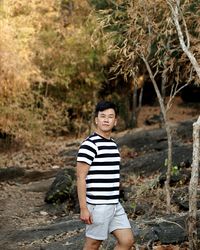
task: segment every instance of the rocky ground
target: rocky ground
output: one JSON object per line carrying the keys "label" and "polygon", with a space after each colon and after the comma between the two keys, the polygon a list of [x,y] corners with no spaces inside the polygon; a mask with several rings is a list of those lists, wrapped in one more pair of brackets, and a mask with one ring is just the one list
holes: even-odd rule
{"label": "rocky ground", "polygon": [[[31,145],[17,149],[2,150],[0,154],[0,168],[11,168],[10,174],[1,174],[0,179],[0,233],[1,231],[0,244],[4,250],[14,249],[18,250],[39,249],[67,249],[71,250],[76,249],[80,249],[68,242],[69,236],[78,242],[80,234],[83,234],[84,225],[80,224],[77,211],[69,211],[65,203],[61,205],[49,205],[43,202],[47,191],[55,178],[57,172],[61,169],[75,167],[75,157],[77,150],[82,138],[50,138],[49,140],[37,145],[31,146]],[[162,187],[153,188],[159,175],[157,171],[148,176],[140,175],[136,175],[132,172],[124,180],[124,186],[128,191],[128,205],[125,204],[130,217],[134,220],[145,216],[134,210],[136,197],[140,197],[140,200],[145,200],[145,204],[151,204],[151,210],[147,216],[165,215],[166,209],[164,199],[164,192]],[[199,114],[199,105],[184,105],[178,97],[170,112],[170,118],[171,122],[178,122],[190,119],[195,119]],[[150,125],[146,125],[145,120],[160,112],[158,107],[153,107],[145,106],[140,113],[139,120],[139,128],[128,131],[119,132],[114,135],[116,138],[120,138],[129,133],[133,134],[138,131],[146,131],[150,129],[155,129],[159,127],[157,123]],[[128,158],[133,160],[144,153],[143,151],[137,151],[125,146],[121,148],[122,157],[124,161]],[[156,244],[153,249],[187,249],[187,242],[181,245],[174,244],[173,246],[168,244],[167,246]],[[44,234],[44,237],[38,238],[35,228],[44,227],[52,232],[51,234]],[[34,230],[30,232],[35,236],[31,240],[27,237],[20,234],[15,234],[20,230]],[[55,242],[62,242],[62,248],[52,247]],[[55,223],[61,230],[56,232],[51,223]],[[173,205],[172,209],[174,213],[179,212],[178,207]],[[12,171],[12,167],[16,167],[19,171]],[[101,249],[109,249],[108,246]],[[48,248],[47,243],[51,243]],[[70,230],[66,229],[69,225]],[[142,211],[141,207],[138,211]]]}

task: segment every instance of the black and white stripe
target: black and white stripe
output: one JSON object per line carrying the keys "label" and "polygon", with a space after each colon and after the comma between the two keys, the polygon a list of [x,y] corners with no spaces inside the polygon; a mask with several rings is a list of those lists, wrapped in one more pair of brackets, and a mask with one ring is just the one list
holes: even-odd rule
{"label": "black and white stripe", "polygon": [[88,203],[95,204],[117,204],[119,201],[119,194],[120,172],[120,156],[118,148],[114,140],[112,139],[106,139],[95,133],[88,137],[81,145],[78,152],[77,161],[87,163],[90,167],[86,180],[87,189],[86,194],[86,198]]}

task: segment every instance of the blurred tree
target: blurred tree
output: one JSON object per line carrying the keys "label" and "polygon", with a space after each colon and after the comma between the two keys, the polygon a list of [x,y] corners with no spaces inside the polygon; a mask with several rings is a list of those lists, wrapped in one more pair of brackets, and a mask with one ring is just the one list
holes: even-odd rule
{"label": "blurred tree", "polygon": [[20,139],[20,140],[24,138],[32,140],[34,139],[36,134],[40,133],[42,128],[37,116],[30,108],[26,109],[21,108],[21,97],[24,93],[29,92],[30,83],[30,79],[36,78],[40,75],[36,65],[34,65],[32,61],[33,55],[31,50],[29,44],[34,34],[34,28],[31,22],[29,22],[30,18],[30,7],[26,5],[22,5],[22,1],[13,1],[9,0],[7,1],[1,1],[0,8],[0,34],[1,38],[0,43],[0,111],[1,115],[0,122],[0,132],[9,135],[13,138]]}
{"label": "blurred tree", "polygon": [[[148,73],[141,56],[142,54],[147,57],[156,79],[159,80],[159,85],[162,95],[169,94],[172,84],[185,84],[190,78],[192,83],[198,81],[193,71],[191,73],[191,64],[189,60],[182,50],[172,21],[170,11],[165,1],[130,1],[113,1],[105,0],[103,6],[99,0],[93,0],[92,2],[97,10],[99,21],[105,39],[107,39],[107,53],[110,57],[112,61],[110,68],[117,79],[121,74],[128,83],[130,81],[134,83],[134,86],[140,88],[138,81],[143,74],[145,84],[150,83]],[[185,2],[182,6],[189,29],[191,33],[191,51],[197,50],[197,44],[199,40],[198,23],[199,15],[198,0],[191,3]],[[134,88],[132,88],[132,96],[134,95]],[[131,92],[131,87],[128,91]],[[128,105],[133,107],[133,104]]]}
{"label": "blurred tree", "polygon": [[[142,59],[143,54],[151,68],[156,80],[162,79],[163,93],[167,84],[178,83],[184,84],[190,75],[191,81],[196,81],[194,73],[191,69],[191,64],[180,48],[179,43],[170,18],[170,12],[163,1],[148,2],[119,0],[115,1],[107,0],[76,0],[61,0],[57,1],[47,0],[45,6],[43,1],[33,0],[8,0],[2,2],[0,13],[1,22],[2,26],[0,30],[1,34],[0,49],[1,56],[0,63],[1,76],[0,95],[0,103],[2,111],[2,117],[0,125],[0,129],[9,131],[7,123],[12,124],[12,133],[17,134],[21,122],[11,119],[15,111],[25,109],[24,116],[29,114],[45,133],[49,134],[64,135],[73,131],[78,134],[89,129],[91,114],[95,101],[100,98],[113,99],[121,104],[121,111],[126,127],[133,126],[136,122],[137,114],[133,114],[139,102],[135,97],[138,91],[149,78],[148,72]],[[183,13],[186,13],[186,20],[189,24],[191,40],[191,50],[194,52],[198,50],[199,28],[197,17],[199,17],[198,0],[191,4],[187,2],[183,5]],[[31,124],[27,125],[21,133],[32,130]],[[8,105],[13,108],[7,109]]]}
{"label": "blurred tree", "polygon": [[[21,125],[20,121],[12,119],[15,113],[24,109],[24,116],[28,115],[36,117],[31,121],[35,121],[46,134],[63,135],[72,132],[79,133],[88,129],[89,123],[81,123],[82,120],[89,121],[97,93],[104,78],[104,74],[102,70],[102,64],[104,63],[103,50],[103,44],[100,39],[95,42],[96,48],[90,43],[92,31],[96,28],[96,19],[91,13],[91,8],[86,1],[61,0],[57,1],[47,0],[45,6],[43,1],[30,0],[28,4],[26,0],[10,0],[2,2],[0,11],[1,25],[0,33],[1,31],[0,51],[1,55],[0,68],[1,72],[0,97],[1,112],[0,130],[10,133],[16,136]],[[27,131],[33,132],[31,124],[27,124],[21,132],[21,136],[25,135]],[[26,116],[23,121],[27,121]],[[7,105],[11,105],[9,109]],[[9,122],[10,126],[6,126]]]}
{"label": "blurred tree", "polygon": [[[165,1],[161,0],[153,1],[115,1],[115,7],[110,8],[110,4],[102,6],[105,9],[99,9],[99,0],[93,1],[98,11],[97,14],[99,18],[99,24],[105,37],[108,41],[107,52],[109,56],[115,57],[111,70],[116,76],[123,75],[126,81],[131,79],[134,83],[134,87],[137,87],[137,80],[140,76],[140,72],[144,72],[145,78],[150,78],[158,98],[165,127],[167,132],[168,140],[168,168],[166,186],[166,192],[167,208],[170,212],[170,199],[169,186],[170,174],[172,167],[172,141],[171,128],[168,119],[167,113],[171,106],[173,98],[183,87],[190,83],[200,81],[193,70],[192,64],[181,48],[179,40],[172,19],[170,10]],[[199,47],[196,46],[199,40],[199,13],[198,1],[189,2],[184,0],[180,8],[181,8],[182,17],[180,16],[186,35],[190,35],[190,51],[197,51],[196,58],[198,62],[200,59],[200,54]],[[170,87],[170,96],[167,104],[163,95],[167,86]],[[158,84],[158,79],[162,79],[161,84]],[[108,0],[107,3],[112,2]],[[189,28],[191,24],[192,29]]]}
{"label": "blurred tree", "polygon": [[[95,18],[90,13],[91,10],[85,1],[73,3],[70,1],[61,1],[60,5],[56,6],[57,12],[44,19],[41,27],[37,34],[34,47],[35,55],[35,63],[41,70],[43,81],[38,83],[38,92],[46,98],[52,98],[56,101],[65,103],[64,108],[68,116],[66,121],[70,130],[80,131],[83,123],[79,122],[83,120],[90,121],[96,94],[101,86],[101,82],[104,77],[102,70],[103,57],[103,46],[100,40],[96,41],[96,45],[95,49],[90,42],[90,38],[92,30],[95,29]],[[70,6],[70,15],[68,15],[68,22],[63,25],[63,11],[66,11],[66,6]],[[84,129],[89,127],[89,122],[88,123]],[[49,121],[47,126],[50,126]]]}

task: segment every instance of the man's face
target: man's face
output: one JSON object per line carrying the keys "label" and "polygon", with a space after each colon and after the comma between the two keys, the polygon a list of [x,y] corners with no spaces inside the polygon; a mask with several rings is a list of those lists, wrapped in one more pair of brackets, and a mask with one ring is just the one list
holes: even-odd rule
{"label": "man's face", "polygon": [[116,115],[114,109],[107,109],[103,111],[99,111],[98,114],[98,115],[99,116],[95,117],[95,121],[97,128],[98,129],[103,132],[107,132],[112,131],[112,129],[117,123]]}

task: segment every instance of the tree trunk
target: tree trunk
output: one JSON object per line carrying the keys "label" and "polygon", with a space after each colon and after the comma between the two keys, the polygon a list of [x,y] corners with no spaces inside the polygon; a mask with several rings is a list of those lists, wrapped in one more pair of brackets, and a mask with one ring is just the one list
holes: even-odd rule
{"label": "tree trunk", "polygon": [[197,250],[198,246],[197,245],[197,195],[199,172],[200,152],[200,117],[199,115],[198,121],[193,124],[193,156],[192,169],[190,182],[189,187],[189,211],[188,228],[189,248],[191,250]]}
{"label": "tree trunk", "polygon": [[170,188],[171,173],[172,165],[172,133],[171,128],[168,122],[168,121],[164,120],[166,121],[164,121],[167,134],[168,150],[167,167],[166,179],[165,183],[166,197],[167,207],[167,211],[169,214],[171,209],[170,207],[171,203]]}
{"label": "tree trunk", "polygon": [[168,150],[167,169],[167,173],[165,185],[166,195],[167,212],[169,213],[171,210],[171,205],[170,188],[170,184],[169,186],[170,181],[172,165],[172,140],[170,124],[168,123],[165,105],[164,106],[164,101],[162,97],[156,82],[149,64],[145,57],[143,56],[142,55],[142,60],[143,60],[145,64],[152,82],[159,102],[160,107],[163,117],[164,123],[166,130],[167,134],[168,146]]}
{"label": "tree trunk", "polygon": [[133,128],[137,127],[137,85],[135,85],[133,90],[132,105],[132,114],[131,116],[130,127]]}
{"label": "tree trunk", "polygon": [[[164,69],[162,73],[161,89],[161,97],[162,95],[164,106],[166,102],[166,92],[167,76],[167,72],[166,61],[166,57],[164,60]],[[164,121],[162,112],[160,112],[161,124],[162,127],[164,125]]]}

